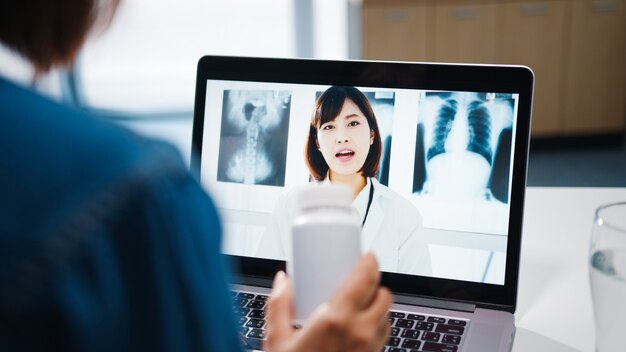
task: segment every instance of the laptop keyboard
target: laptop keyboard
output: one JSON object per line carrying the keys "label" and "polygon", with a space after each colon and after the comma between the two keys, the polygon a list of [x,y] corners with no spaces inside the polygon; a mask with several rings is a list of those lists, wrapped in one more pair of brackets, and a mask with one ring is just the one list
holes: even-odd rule
{"label": "laptop keyboard", "polygon": [[391,352],[428,351],[439,352],[455,352],[459,351],[466,331],[469,325],[469,321],[465,319],[461,319],[439,316],[398,311],[393,309],[389,315],[389,320],[391,324],[391,335],[385,347],[384,352]]}
{"label": "laptop keyboard", "polygon": [[[470,321],[466,319],[460,319],[456,318],[391,310],[388,318],[391,325],[391,335],[382,352],[407,352],[420,351],[443,352],[458,352],[462,346]],[[265,337],[265,307],[269,296],[265,295],[238,291],[232,291],[231,296],[234,310],[242,338],[242,342],[247,348],[261,350],[262,342]]]}
{"label": "laptop keyboard", "polygon": [[231,291],[231,295],[233,308],[240,331],[244,347],[251,349],[261,350],[262,342],[265,337],[265,307],[267,302],[268,296],[266,295],[243,292],[239,292]]}

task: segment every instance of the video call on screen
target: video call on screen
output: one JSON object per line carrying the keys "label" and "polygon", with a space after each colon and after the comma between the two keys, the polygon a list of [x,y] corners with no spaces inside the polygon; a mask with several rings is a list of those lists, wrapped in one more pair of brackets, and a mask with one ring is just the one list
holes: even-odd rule
{"label": "video call on screen", "polygon": [[[509,220],[511,172],[518,95],[504,92],[478,92],[415,90],[369,87],[356,87],[366,96],[374,111],[380,133],[383,148],[377,180],[413,204],[422,216],[423,228],[420,232],[430,258],[429,268],[422,273],[405,273],[468,281],[504,284],[506,246]],[[207,80],[201,167],[201,182],[216,200],[223,222],[223,253],[249,257],[266,257],[259,251],[267,237],[268,225],[278,200],[294,188],[311,181],[304,157],[304,147],[316,98],[330,86],[257,82]],[[287,258],[269,257],[280,261]]]}

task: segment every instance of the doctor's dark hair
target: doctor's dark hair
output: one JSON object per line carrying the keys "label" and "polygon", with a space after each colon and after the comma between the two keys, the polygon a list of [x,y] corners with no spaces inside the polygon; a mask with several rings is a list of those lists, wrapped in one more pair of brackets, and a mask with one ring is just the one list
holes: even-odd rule
{"label": "doctor's dark hair", "polygon": [[314,110],[311,117],[307,141],[305,147],[305,160],[311,175],[316,180],[323,180],[328,173],[329,167],[317,146],[317,132],[321,125],[334,120],[340,113],[347,98],[355,104],[366,118],[370,128],[374,133],[374,140],[370,148],[366,159],[360,170],[365,177],[376,177],[379,167],[382,150],[382,144],[379,129],[375,115],[369,101],[363,93],[355,87],[341,86],[332,86],[320,95],[316,101]]}
{"label": "doctor's dark hair", "polygon": [[19,0],[17,1],[4,1],[0,7],[0,41],[13,50],[30,61],[34,68],[36,74],[45,73],[55,66],[60,65],[66,65],[71,63],[94,27],[101,25],[103,29],[108,26],[121,0]]}

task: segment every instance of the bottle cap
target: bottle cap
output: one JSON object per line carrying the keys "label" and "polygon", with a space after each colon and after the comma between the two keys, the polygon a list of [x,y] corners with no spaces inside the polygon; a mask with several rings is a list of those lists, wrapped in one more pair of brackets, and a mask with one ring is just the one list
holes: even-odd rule
{"label": "bottle cap", "polygon": [[306,209],[321,207],[350,207],[352,200],[352,190],[346,185],[330,184],[324,183],[326,184],[310,184],[303,187],[298,190],[296,196],[296,211],[300,212]]}

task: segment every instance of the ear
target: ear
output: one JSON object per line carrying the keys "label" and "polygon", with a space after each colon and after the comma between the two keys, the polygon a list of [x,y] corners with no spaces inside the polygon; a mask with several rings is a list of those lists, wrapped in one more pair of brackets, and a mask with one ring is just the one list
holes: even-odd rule
{"label": "ear", "polygon": [[315,143],[318,150],[320,149],[319,141],[318,140],[316,136]]}
{"label": "ear", "polygon": [[373,144],[375,138],[375,135],[374,130],[370,130],[370,145],[374,145]]}

